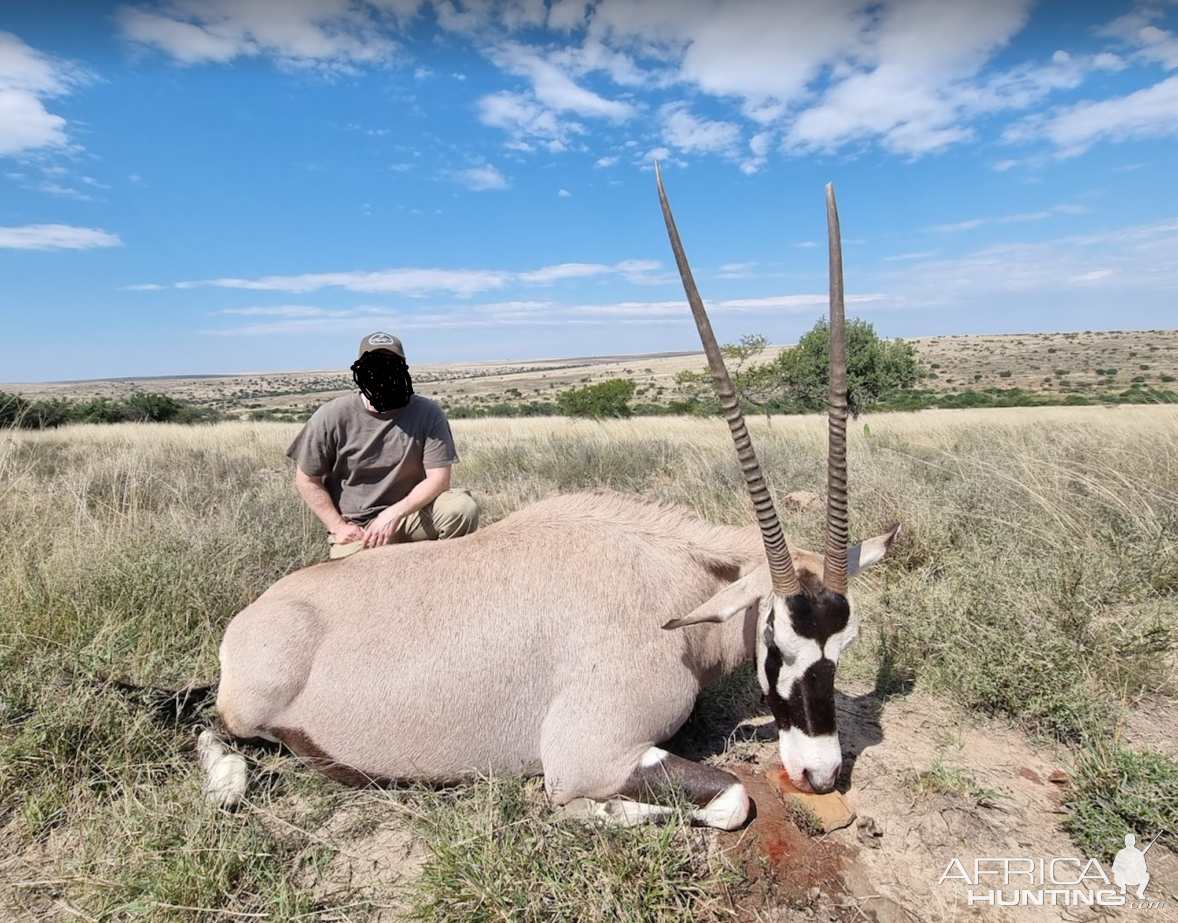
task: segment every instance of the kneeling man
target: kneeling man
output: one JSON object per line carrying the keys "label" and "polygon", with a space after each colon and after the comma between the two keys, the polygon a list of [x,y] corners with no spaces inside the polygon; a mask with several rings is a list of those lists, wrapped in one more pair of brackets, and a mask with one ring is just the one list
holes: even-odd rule
{"label": "kneeling man", "polygon": [[331,559],[344,557],[358,551],[395,542],[456,538],[477,529],[479,509],[468,491],[450,488],[451,466],[459,459],[446,415],[436,402],[414,394],[401,340],[380,331],[363,338],[352,372],[361,391],[331,400],[316,411],[285,453],[296,463],[296,485],[304,500],[328,530]]}

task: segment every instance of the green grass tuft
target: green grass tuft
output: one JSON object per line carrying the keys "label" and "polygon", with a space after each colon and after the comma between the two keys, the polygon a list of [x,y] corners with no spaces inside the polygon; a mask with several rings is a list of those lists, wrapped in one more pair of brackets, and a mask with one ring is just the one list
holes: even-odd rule
{"label": "green grass tuft", "polygon": [[1066,823],[1067,830],[1088,855],[1111,860],[1124,845],[1125,834],[1132,833],[1137,837],[1137,847],[1141,849],[1160,832],[1158,843],[1178,852],[1178,760],[1153,751],[1134,751],[1118,745],[1094,744],[1082,749],[1078,759],[1072,789],[1065,802],[1072,812]]}

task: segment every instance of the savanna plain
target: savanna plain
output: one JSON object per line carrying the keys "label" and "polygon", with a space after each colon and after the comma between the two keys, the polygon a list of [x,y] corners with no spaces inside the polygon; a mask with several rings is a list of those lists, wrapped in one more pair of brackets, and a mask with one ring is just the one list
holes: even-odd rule
{"label": "savanna plain", "polygon": [[[323,530],[296,494],[285,450],[299,426],[280,422],[78,425],[43,431],[0,430],[0,920],[273,921],[817,920],[1095,919],[1099,907],[967,908],[963,888],[936,884],[951,857],[1093,856],[1110,861],[1129,830],[1146,839],[1163,832],[1149,855],[1151,900],[1150,920],[1178,919],[1178,412],[1167,406],[1093,406],[879,414],[851,423],[849,454],[852,541],[902,522],[902,534],[883,564],[859,578],[855,589],[864,630],[838,671],[845,788],[860,817],[849,828],[821,835],[803,811],[785,809],[767,787],[751,788],[759,813],[747,830],[722,835],[681,822],[630,829],[588,825],[552,815],[537,779],[489,778],[451,789],[350,790],[325,779],[280,750],[246,748],[251,775],[247,804],[232,814],[206,805],[192,746],[212,706],[178,702],[150,689],[184,689],[216,681],[219,638],[227,622],[280,576],[324,558]],[[461,457],[454,480],[478,497],[487,525],[538,499],[566,491],[612,489],[678,504],[711,522],[754,523],[725,423],[715,419],[650,417],[606,422],[549,418],[454,421]],[[745,668],[704,690],[692,718],[669,747],[756,780],[774,763],[776,748],[753,670]],[[825,421],[793,415],[748,421],[774,493],[825,492]],[[822,508],[779,504],[786,532],[804,547],[821,548]]]}

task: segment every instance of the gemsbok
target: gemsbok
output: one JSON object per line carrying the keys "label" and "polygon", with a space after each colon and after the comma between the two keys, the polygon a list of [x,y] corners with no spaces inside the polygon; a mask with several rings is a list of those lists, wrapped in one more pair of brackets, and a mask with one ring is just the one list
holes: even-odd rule
{"label": "gemsbok", "polygon": [[782,765],[797,788],[822,793],[835,787],[842,762],[835,713],[835,671],[840,654],[860,632],[846,579],[882,558],[900,527],[848,549],[846,470],[846,371],[840,235],[832,186],[826,190],[830,241],[831,365],[826,554],[811,553],[788,544],[752,447],[734,391],[688,265],[656,165],[659,198],[678,269],[703,342],[760,527],[713,526],[671,506],[612,492],[564,495],[541,501],[459,540],[380,547],[343,559],[314,565],[282,578],[230,622],[221,643],[217,725],[201,734],[198,749],[210,800],[229,807],[242,799],[246,789],[246,760],[226,745],[229,737],[277,740],[318,770],[347,783],[453,782],[484,774],[542,773],[552,804],[590,798],[590,814],[630,822],[670,812],[670,801],[688,797],[694,821],[726,829],[742,826],[750,799],[733,774],[675,756],[660,747],[687,721],[701,687],[752,658],[778,728]]}

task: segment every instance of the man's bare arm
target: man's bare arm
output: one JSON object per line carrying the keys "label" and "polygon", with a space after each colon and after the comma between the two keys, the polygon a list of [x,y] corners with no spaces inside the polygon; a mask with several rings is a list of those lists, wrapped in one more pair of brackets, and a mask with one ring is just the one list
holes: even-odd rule
{"label": "man's bare arm", "polygon": [[409,494],[396,504],[402,517],[418,511],[431,503],[442,493],[450,488],[451,480],[451,465],[426,469],[425,474],[425,479],[414,487]]}
{"label": "man's bare arm", "polygon": [[364,547],[375,547],[386,544],[391,541],[400,522],[407,516],[429,505],[442,493],[450,488],[451,478],[451,465],[426,469],[425,479],[417,484],[408,495],[378,515],[364,530]]}
{"label": "man's bare arm", "polygon": [[334,504],[321,476],[308,475],[296,466],[296,486],[303,499],[337,541],[341,543],[357,541],[363,538],[365,532],[361,527],[350,524],[342,516]]}

